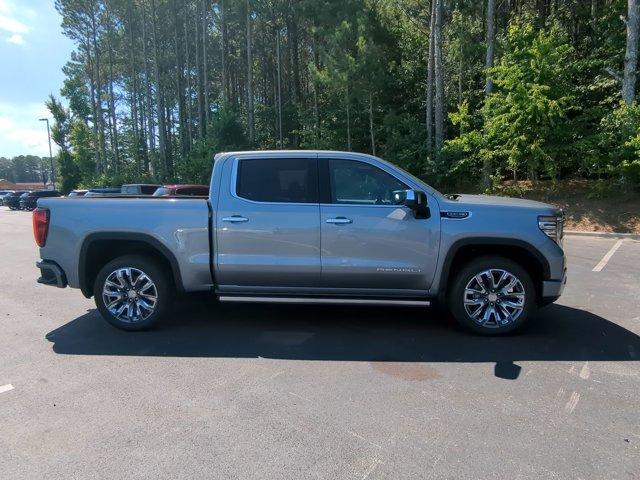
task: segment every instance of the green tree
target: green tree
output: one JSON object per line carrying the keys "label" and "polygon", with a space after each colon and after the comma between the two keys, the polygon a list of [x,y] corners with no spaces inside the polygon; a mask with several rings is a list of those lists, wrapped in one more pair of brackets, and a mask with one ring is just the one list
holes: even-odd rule
{"label": "green tree", "polygon": [[70,149],[70,141],[72,126],[69,111],[63,106],[61,102],[52,95],[51,95],[45,104],[54,118],[54,122],[51,128],[51,136],[55,143],[60,147],[56,157],[59,173],[62,179],[60,189],[63,193],[67,193],[78,186],[80,179],[80,172],[77,166],[74,162]]}

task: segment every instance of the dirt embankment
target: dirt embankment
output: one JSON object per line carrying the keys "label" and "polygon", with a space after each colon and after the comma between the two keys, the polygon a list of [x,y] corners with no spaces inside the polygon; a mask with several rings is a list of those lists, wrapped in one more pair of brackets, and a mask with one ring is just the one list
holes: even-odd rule
{"label": "dirt embankment", "polygon": [[498,194],[536,200],[557,205],[563,208],[566,214],[566,229],[571,230],[628,233],[640,234],[640,194],[631,192],[617,191],[614,187],[584,180],[568,180],[559,182],[554,185],[549,181],[506,181],[499,189]]}

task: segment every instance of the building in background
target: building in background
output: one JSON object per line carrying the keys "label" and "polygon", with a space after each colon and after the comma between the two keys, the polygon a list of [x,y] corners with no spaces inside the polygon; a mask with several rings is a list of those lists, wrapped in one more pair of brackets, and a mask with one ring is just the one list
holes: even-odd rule
{"label": "building in background", "polygon": [[5,190],[49,190],[54,189],[50,181],[45,184],[40,182],[34,183],[15,183],[4,179],[0,179],[0,189]]}

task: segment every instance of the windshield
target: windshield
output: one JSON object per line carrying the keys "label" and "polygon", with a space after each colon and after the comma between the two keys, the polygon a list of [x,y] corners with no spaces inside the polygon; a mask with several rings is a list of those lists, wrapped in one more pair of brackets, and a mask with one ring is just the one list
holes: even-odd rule
{"label": "windshield", "polygon": [[158,186],[154,185],[142,185],[140,188],[141,193],[145,195],[152,195],[157,190]]}
{"label": "windshield", "polygon": [[161,196],[170,195],[171,192],[170,189],[169,189],[165,187],[160,187],[162,188],[157,188],[157,189],[153,194],[153,196]]}

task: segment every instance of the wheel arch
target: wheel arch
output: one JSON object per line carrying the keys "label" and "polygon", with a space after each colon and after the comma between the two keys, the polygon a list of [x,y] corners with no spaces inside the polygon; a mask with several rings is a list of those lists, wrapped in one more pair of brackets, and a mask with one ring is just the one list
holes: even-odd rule
{"label": "wheel arch", "polygon": [[488,237],[473,237],[458,240],[452,244],[444,259],[440,277],[438,301],[444,305],[452,281],[464,265],[474,258],[486,255],[495,255],[509,259],[524,267],[531,276],[535,286],[537,299],[541,300],[543,281],[550,278],[550,266],[548,261],[542,253],[533,245],[525,241],[516,239],[507,239]]}
{"label": "wheel arch", "polygon": [[84,239],[80,251],[78,269],[78,277],[80,289],[86,298],[90,298],[93,294],[93,288],[96,277],[101,268],[110,261],[123,255],[136,254],[150,256],[159,261],[171,275],[171,280],[179,292],[184,292],[183,284],[178,261],[169,248],[156,238],[147,234],[128,232],[98,232],[90,234]]}

